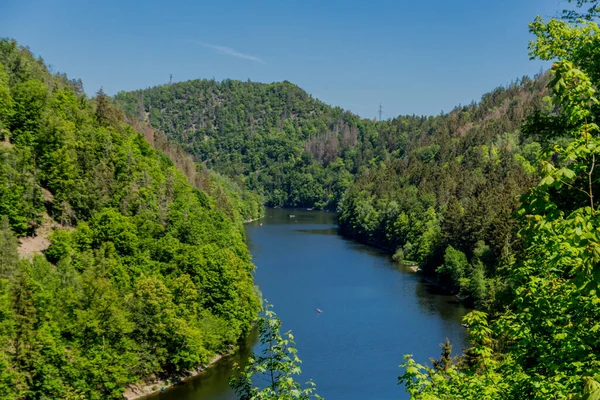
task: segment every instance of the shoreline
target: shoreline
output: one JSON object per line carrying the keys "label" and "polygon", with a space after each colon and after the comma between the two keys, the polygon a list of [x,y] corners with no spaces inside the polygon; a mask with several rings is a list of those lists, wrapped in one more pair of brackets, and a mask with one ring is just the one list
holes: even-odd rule
{"label": "shoreline", "polygon": [[[214,364],[227,357],[231,356],[234,352],[226,354],[217,354],[207,364],[192,371],[188,371],[186,377],[175,378],[157,379],[136,384],[131,384],[126,387],[122,399],[125,400],[138,400],[145,399],[171,388],[176,385],[184,383],[194,378],[213,366]],[[242,224],[246,224],[257,221],[265,217],[264,215],[256,218],[244,220]],[[178,379],[175,381],[172,379]]]}
{"label": "shoreline", "polygon": [[[412,264],[403,264],[404,260],[397,263],[405,265],[409,267],[413,266],[417,266],[419,269],[415,271],[413,270],[412,272],[418,275],[423,281],[440,289],[446,293],[446,294],[457,298],[458,301],[465,306],[467,306],[466,302],[456,294],[448,287],[443,284],[432,279],[431,275],[425,274],[418,264],[410,263]],[[339,224],[338,226],[338,233],[343,237],[353,241],[357,243],[361,243],[367,246],[378,249],[391,255],[395,254],[395,250],[375,242],[371,241],[360,240],[349,235],[344,234],[339,231]]]}
{"label": "shoreline", "polygon": [[180,378],[176,381],[169,379],[158,379],[154,381],[137,384],[131,384],[127,386],[123,394],[123,400],[133,400],[144,399],[165,391],[172,387],[183,383],[194,378],[205,371],[219,361],[231,355],[232,354],[217,354],[209,362],[209,363],[192,371],[188,371],[188,374],[184,377]]}

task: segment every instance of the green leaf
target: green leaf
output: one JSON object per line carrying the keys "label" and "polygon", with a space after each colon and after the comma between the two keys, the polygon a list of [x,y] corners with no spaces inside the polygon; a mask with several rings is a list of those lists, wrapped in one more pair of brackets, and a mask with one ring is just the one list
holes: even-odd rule
{"label": "green leaf", "polygon": [[555,180],[554,179],[552,176],[546,176],[540,181],[540,185],[543,186],[545,185],[546,186],[553,184]]}

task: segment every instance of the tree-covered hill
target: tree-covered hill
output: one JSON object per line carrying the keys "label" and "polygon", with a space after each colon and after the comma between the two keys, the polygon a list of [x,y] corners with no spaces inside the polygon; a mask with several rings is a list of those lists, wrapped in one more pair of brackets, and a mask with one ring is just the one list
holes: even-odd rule
{"label": "tree-covered hill", "polygon": [[483,96],[481,103],[457,108],[448,114],[426,119],[400,117],[380,125],[389,132],[392,156],[375,167],[367,169],[345,193],[339,205],[340,232],[356,239],[385,247],[396,252],[395,258],[417,262],[429,273],[438,272],[440,280],[464,296],[479,301],[493,298],[502,283],[495,280],[497,269],[511,260],[517,246],[515,212],[520,204],[520,196],[537,182],[537,158],[541,148],[535,137],[525,137],[520,130],[527,114],[550,108],[550,99],[547,95],[548,73],[534,79],[524,78],[505,88],[499,88]]}
{"label": "tree-covered hill", "polygon": [[341,195],[352,181],[352,175],[376,156],[377,134],[374,123],[360,118],[339,108],[334,108],[314,99],[298,87],[288,82],[269,84],[233,81],[196,80],[131,92],[121,92],[115,98],[128,115],[148,123],[154,128],[165,133],[168,139],[181,145],[200,162],[260,193],[269,206],[334,207]]}
{"label": "tree-covered hill", "polygon": [[483,126],[476,137],[471,134],[470,139],[476,145],[481,142],[491,142],[498,132],[513,132],[534,101],[539,101],[543,85],[523,77],[523,81],[504,88],[499,88],[484,96],[480,103],[458,108],[450,113],[435,117],[403,116],[390,121],[376,122],[361,118],[338,107],[331,107],[315,99],[296,86],[288,82],[264,84],[254,82],[199,80],[177,83],[131,92],[120,92],[115,98],[126,114],[139,121],[146,121],[155,129],[165,133],[168,140],[183,146],[184,150],[206,165],[264,195],[268,206],[335,206],[355,175],[370,167],[390,158],[401,158],[413,151],[423,151],[432,134],[463,135],[474,125]]}
{"label": "tree-covered hill", "polygon": [[137,131],[143,134],[146,139],[156,149],[166,154],[169,158],[194,186],[203,190],[216,200],[216,207],[236,222],[241,223],[255,220],[261,218],[264,214],[263,200],[256,192],[246,189],[243,184],[215,171],[210,169],[203,165],[194,161],[193,156],[183,150],[182,146],[167,139],[164,133],[156,131],[146,123],[125,117],[126,122],[130,124]]}
{"label": "tree-covered hill", "polygon": [[[226,351],[249,329],[260,305],[252,282],[250,256],[245,244],[237,205],[226,196],[235,187],[202,171],[212,183],[210,191],[196,188],[166,155],[158,151],[122,119],[123,115],[101,91],[93,100],[83,94],[80,83],[49,72],[43,61],[10,39],[0,40],[0,218],[0,398],[15,399],[83,398],[90,399],[120,398],[126,385],[155,376],[181,374],[207,363],[215,353]],[[54,227],[47,251],[30,259],[18,259],[17,237],[40,233],[49,220]]]}

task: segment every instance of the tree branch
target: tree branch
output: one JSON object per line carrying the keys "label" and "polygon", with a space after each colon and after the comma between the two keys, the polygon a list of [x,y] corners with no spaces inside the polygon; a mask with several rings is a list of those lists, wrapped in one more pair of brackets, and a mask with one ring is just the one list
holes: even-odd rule
{"label": "tree branch", "polygon": [[594,204],[593,200],[592,181],[592,175],[595,165],[595,153],[593,153],[592,156],[592,165],[590,170],[588,174],[589,191],[590,203],[591,207],[592,215],[594,214]]}

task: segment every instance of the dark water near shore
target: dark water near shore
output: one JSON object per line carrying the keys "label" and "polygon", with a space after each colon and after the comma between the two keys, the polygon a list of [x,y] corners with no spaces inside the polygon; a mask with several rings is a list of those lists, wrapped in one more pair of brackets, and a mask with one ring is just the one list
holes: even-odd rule
{"label": "dark water near shore", "polygon": [[[466,310],[455,302],[453,297],[440,293],[409,270],[392,262],[388,254],[343,238],[337,234],[334,213],[281,209],[268,210],[265,219],[246,225],[253,262],[257,265],[256,280],[264,297],[271,303],[282,321],[284,330],[293,330],[302,364],[301,382],[311,379],[317,384],[317,392],[327,400],[408,399],[408,395],[396,384],[404,354],[411,353],[422,363],[440,354],[439,344],[448,336],[458,351],[464,345],[465,331],[459,323]],[[152,398],[163,400],[232,400],[236,398],[227,385],[231,365],[247,357],[249,349],[256,340],[255,336],[248,339],[248,347],[233,358],[221,362],[199,377]],[[323,310],[321,314],[316,313],[315,308]]]}

